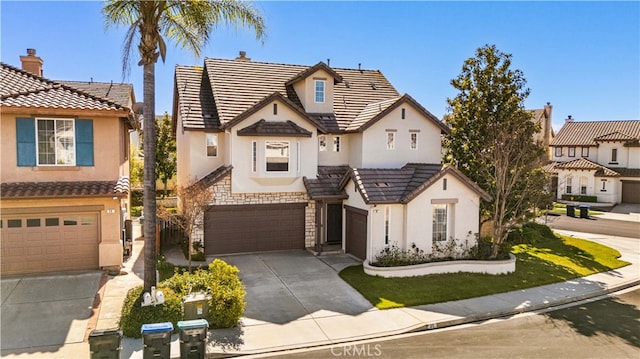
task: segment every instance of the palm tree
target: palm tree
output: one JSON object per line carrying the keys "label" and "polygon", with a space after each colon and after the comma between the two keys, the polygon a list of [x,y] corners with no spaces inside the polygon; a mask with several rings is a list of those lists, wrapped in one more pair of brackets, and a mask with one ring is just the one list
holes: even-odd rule
{"label": "palm tree", "polygon": [[149,291],[156,283],[156,254],[155,249],[156,227],[155,223],[156,205],[155,199],[156,189],[155,164],[155,65],[159,55],[165,62],[166,54],[166,46],[165,39],[173,41],[177,46],[191,51],[196,57],[200,56],[201,49],[209,40],[211,32],[216,26],[224,24],[236,27],[248,27],[254,29],[257,39],[263,40],[265,27],[263,18],[250,3],[234,0],[191,0],[187,1],[171,0],[162,1],[158,0],[107,0],[102,11],[107,29],[111,25],[128,27],[123,46],[123,76],[128,73],[130,56],[134,42],[139,39],[138,50],[141,58],[137,65],[143,66],[143,130],[144,172],[143,183],[144,191],[143,206],[145,217],[143,233],[145,239],[144,262],[144,290]]}

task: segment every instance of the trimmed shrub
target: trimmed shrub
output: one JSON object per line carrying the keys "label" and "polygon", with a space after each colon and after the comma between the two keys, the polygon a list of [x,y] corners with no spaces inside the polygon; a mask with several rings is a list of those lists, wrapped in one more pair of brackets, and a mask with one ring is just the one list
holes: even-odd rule
{"label": "trimmed shrub", "polygon": [[597,196],[581,195],[576,195],[564,194],[560,197],[564,200],[574,201],[583,202],[597,202]]}
{"label": "trimmed shrub", "polygon": [[177,330],[177,322],[183,319],[183,307],[181,298],[172,289],[165,287],[157,288],[162,291],[165,297],[165,303],[161,305],[142,307],[141,305],[142,301],[143,287],[139,286],[131,289],[128,293],[123,304],[121,315],[120,326],[125,336],[133,338],[141,338],[141,328],[143,324],[163,322],[171,322],[174,327],[174,331]]}
{"label": "trimmed shrub", "polygon": [[534,244],[539,242],[545,239],[551,239],[556,237],[552,230],[546,225],[540,224],[533,222],[529,222],[518,228],[510,232],[507,237],[507,242],[512,245],[519,244]]}
{"label": "trimmed shrub", "polygon": [[209,265],[207,269],[198,269],[191,273],[185,271],[181,273],[177,273],[172,277],[162,282],[162,285],[170,288],[184,297],[192,292],[206,292],[209,296],[209,311],[207,320],[212,328],[228,328],[236,326],[245,309],[246,303],[244,299],[246,292],[238,276],[238,268],[230,265],[220,259],[216,259]]}

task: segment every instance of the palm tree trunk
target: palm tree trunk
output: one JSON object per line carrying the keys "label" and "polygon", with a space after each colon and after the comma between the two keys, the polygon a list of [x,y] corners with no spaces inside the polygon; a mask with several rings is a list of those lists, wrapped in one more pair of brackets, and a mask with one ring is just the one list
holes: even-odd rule
{"label": "palm tree trunk", "polygon": [[155,164],[156,151],[155,122],[155,62],[151,62],[144,65],[143,69],[144,73],[143,78],[143,96],[144,100],[143,111],[143,132],[144,140],[143,144],[144,154],[144,175],[143,184],[144,190],[143,205],[145,218],[143,231],[144,235],[144,292],[151,292],[151,286],[156,286],[156,187]]}

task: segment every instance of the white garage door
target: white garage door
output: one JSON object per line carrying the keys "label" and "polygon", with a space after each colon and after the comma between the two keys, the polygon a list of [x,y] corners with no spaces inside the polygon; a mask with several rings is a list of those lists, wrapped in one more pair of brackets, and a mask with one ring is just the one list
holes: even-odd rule
{"label": "white garage door", "polygon": [[2,275],[37,273],[77,270],[98,269],[99,213],[71,213],[69,214],[46,214],[3,216],[1,220],[2,257],[1,266]]}

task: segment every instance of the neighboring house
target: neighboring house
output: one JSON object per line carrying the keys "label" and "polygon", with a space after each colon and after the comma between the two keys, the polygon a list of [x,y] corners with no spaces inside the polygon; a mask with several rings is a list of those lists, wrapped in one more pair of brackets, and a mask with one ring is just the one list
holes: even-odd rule
{"label": "neighboring house", "polygon": [[42,77],[42,59],[36,56],[35,50],[29,49],[27,56],[21,56],[22,70],[2,63],[0,82],[1,142],[2,158],[0,177],[1,274],[5,275],[105,268],[120,268],[123,252],[123,221],[126,217],[129,205],[129,131],[137,127],[137,121],[131,109],[135,100],[132,86],[128,84],[54,81]]}
{"label": "neighboring house", "polygon": [[331,244],[361,259],[371,259],[386,246],[396,244],[403,249],[413,244],[431,253],[433,241],[443,241],[455,238],[473,245],[479,224],[479,202],[488,195],[454,168],[441,166],[441,136],[449,132],[449,128],[408,95],[400,95],[379,70],[332,68],[321,62],[313,66],[293,65],[250,61],[242,51],[239,58],[232,60],[206,58],[203,66],[176,66],[173,120],[177,143],[178,184],[184,186],[197,180],[213,189],[213,197],[204,217],[203,243],[206,255],[304,248],[321,251]]}
{"label": "neighboring house", "polygon": [[593,196],[597,202],[614,204],[623,203],[640,203],[640,121],[612,121],[578,122],[569,117],[550,145],[553,150],[553,162],[545,168],[557,178],[557,199],[576,199],[580,196]]}
{"label": "neighboring house", "polygon": [[532,120],[540,126],[540,132],[537,133],[534,138],[536,141],[540,141],[545,150],[546,155],[544,159],[545,163],[546,162],[552,161],[553,155],[550,145],[554,139],[555,135],[552,125],[552,105],[548,102],[542,109],[538,109],[530,110],[532,114]]}

